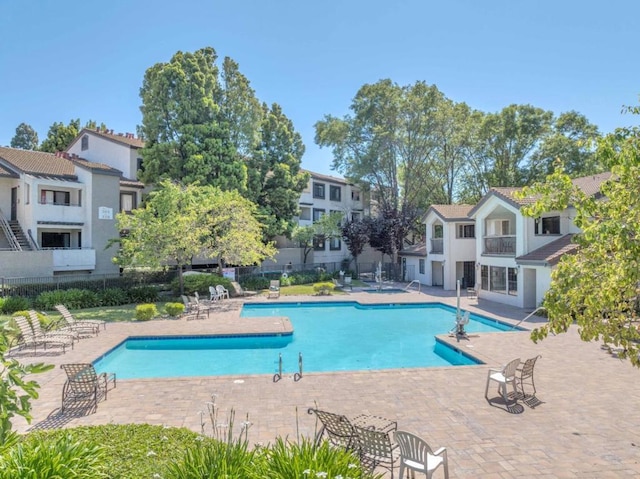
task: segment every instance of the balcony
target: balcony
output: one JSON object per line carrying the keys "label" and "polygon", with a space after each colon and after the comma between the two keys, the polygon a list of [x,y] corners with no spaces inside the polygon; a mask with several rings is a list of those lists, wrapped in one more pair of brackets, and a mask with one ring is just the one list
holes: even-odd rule
{"label": "balcony", "polygon": [[503,236],[493,236],[484,238],[484,247],[483,254],[513,256],[515,256],[516,248],[516,235],[505,235]]}
{"label": "balcony", "polygon": [[37,218],[39,222],[47,222],[52,223],[56,222],[61,223],[65,223],[82,224],[85,220],[85,208],[77,205],[71,205],[49,204],[39,203],[34,214]]}
{"label": "balcony", "polygon": [[432,238],[431,241],[431,248],[430,253],[435,254],[442,254],[443,252],[443,238]]}
{"label": "balcony", "polygon": [[63,271],[94,270],[96,263],[96,256],[95,249],[53,249],[53,271]]}

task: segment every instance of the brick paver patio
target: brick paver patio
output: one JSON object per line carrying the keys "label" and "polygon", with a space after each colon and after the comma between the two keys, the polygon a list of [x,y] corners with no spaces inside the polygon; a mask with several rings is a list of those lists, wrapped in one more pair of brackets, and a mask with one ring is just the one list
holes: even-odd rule
{"label": "brick paver patio", "polygon": [[[249,441],[267,443],[279,436],[295,439],[300,435],[313,436],[315,419],[306,412],[312,406],[352,416],[364,413],[396,419],[399,428],[422,436],[434,447],[447,446],[451,478],[601,478],[640,477],[640,371],[602,351],[600,344],[580,342],[576,328],[533,345],[527,332],[483,333],[457,343],[453,337],[448,340],[483,360],[487,365],[342,373],[308,373],[299,381],[293,381],[293,370],[275,384],[271,375],[262,375],[134,380],[121,380],[95,413],[80,418],[57,415],[65,373],[59,368],[33,378],[41,384],[40,398],[32,404],[34,420],[30,427],[43,428],[112,423],[146,423],[185,427],[200,432],[200,413],[213,393],[222,411],[234,409],[240,422],[248,412],[253,425],[249,432]],[[130,335],[198,334],[284,330],[291,326],[285,317],[272,320],[239,318],[242,300],[225,301],[205,320],[161,320],[142,323],[112,323],[95,338],[84,339],[64,355],[40,356],[34,359],[56,364],[91,361]],[[491,405],[483,398],[488,367],[497,367],[514,357],[526,358],[541,354],[535,370],[539,404],[532,408],[526,405],[508,413],[492,385],[490,397],[497,397]],[[438,301],[455,306],[456,298],[446,292],[430,287],[424,292],[385,296],[361,293],[326,300],[356,300],[362,302],[415,302]],[[462,299],[462,308],[515,323],[526,315],[525,311],[486,301]],[[310,297],[281,297],[279,301],[316,300]],[[16,428],[23,433],[30,426],[17,421]],[[26,362],[32,357],[21,356]]]}

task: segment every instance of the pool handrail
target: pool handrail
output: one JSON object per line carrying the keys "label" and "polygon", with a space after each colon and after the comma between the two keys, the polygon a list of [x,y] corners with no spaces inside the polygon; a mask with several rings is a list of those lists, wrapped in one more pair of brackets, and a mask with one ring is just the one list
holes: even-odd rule
{"label": "pool handrail", "polygon": [[418,280],[412,280],[404,289],[405,291],[409,291],[409,288],[415,283],[417,283],[418,287],[418,292],[422,291],[421,290],[421,282]]}

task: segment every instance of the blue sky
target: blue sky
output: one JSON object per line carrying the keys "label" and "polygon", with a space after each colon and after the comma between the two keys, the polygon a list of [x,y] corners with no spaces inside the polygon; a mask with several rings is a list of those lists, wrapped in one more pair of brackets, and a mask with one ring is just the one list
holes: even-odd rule
{"label": "blue sky", "polygon": [[261,101],[279,103],[305,141],[304,168],[331,175],[331,150],[318,148],[314,142],[314,124],[326,114],[341,116],[347,113],[352,99],[361,86],[387,77],[404,86],[419,80],[436,85],[448,97],[487,112],[495,112],[512,103],[531,104],[556,113],[577,110],[606,133],[620,126],[639,125],[640,117],[620,114],[622,105],[637,105],[640,92],[639,32],[640,2],[633,0],[588,1],[562,0],[515,1],[511,0],[315,0],[183,0],[179,2],[162,0],[112,0],[104,2],[69,0],[0,0],[0,145],[8,145],[20,122],[32,124],[42,141],[53,121],[96,120],[119,132],[133,132],[141,121],[139,91],[145,70],[156,63],[168,61],[176,51],[192,51],[212,45],[221,59],[227,55],[237,61]]}

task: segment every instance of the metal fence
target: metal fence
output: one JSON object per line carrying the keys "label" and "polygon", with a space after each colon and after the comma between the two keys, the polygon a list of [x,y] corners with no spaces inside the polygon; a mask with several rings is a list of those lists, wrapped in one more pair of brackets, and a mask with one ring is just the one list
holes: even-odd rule
{"label": "metal fence", "polygon": [[127,288],[138,286],[171,282],[176,276],[176,270],[153,272],[129,272],[122,274],[93,274],[89,275],[85,274],[39,277],[0,278],[0,297],[19,296],[33,298],[44,292],[58,290],[64,290],[76,288],[98,291],[110,288]]}
{"label": "metal fence", "polygon": [[[287,264],[277,265],[245,267],[240,267],[236,268],[236,277],[240,282],[245,278],[252,276],[262,276],[275,279],[280,277],[284,273],[290,274],[294,272],[324,272],[332,274],[341,271],[349,270],[357,278],[367,281],[375,281],[375,273],[380,264],[377,262],[371,262],[352,264],[347,269],[342,261],[326,263]],[[400,281],[411,281],[415,275],[413,266],[402,267],[402,265],[393,263],[382,263],[381,266],[383,280]]]}

